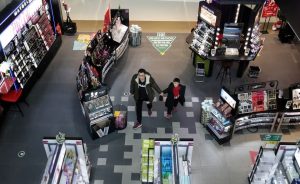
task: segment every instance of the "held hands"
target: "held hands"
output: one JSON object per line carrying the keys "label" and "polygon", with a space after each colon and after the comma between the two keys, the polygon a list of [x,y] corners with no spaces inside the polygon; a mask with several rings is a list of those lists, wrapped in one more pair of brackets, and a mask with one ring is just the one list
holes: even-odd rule
{"label": "held hands", "polygon": [[159,101],[163,101],[163,94],[165,93],[161,92],[159,96]]}

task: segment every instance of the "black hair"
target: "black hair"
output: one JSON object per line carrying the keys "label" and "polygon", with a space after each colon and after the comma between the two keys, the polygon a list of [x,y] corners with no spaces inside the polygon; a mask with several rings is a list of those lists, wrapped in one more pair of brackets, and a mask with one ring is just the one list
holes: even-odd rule
{"label": "black hair", "polygon": [[173,82],[176,82],[180,83],[180,79],[178,78],[174,78]]}
{"label": "black hair", "polygon": [[146,70],[142,68],[138,70],[138,73],[146,73]]}

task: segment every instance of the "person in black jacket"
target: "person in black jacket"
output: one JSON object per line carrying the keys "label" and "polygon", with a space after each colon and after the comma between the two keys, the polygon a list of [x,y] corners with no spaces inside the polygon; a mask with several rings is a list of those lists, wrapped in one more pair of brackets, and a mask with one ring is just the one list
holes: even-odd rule
{"label": "person in black jacket", "polygon": [[143,101],[147,102],[148,114],[150,117],[152,113],[152,103],[154,99],[155,95],[154,89],[157,93],[163,94],[161,90],[152,77],[148,72],[143,69],[139,69],[138,73],[133,75],[132,80],[131,78],[130,92],[133,96],[135,100],[136,104],[136,109],[137,121],[133,127],[134,129],[139,128],[142,126],[142,109]]}
{"label": "person in black jacket", "polygon": [[165,103],[165,105],[167,108],[167,114],[165,117],[170,120],[172,111],[176,112],[176,108],[178,104],[178,101],[183,107],[185,100],[185,91],[186,87],[184,85],[180,84],[180,80],[179,78],[175,78],[169,85],[167,89],[163,90],[163,93],[168,95]]}

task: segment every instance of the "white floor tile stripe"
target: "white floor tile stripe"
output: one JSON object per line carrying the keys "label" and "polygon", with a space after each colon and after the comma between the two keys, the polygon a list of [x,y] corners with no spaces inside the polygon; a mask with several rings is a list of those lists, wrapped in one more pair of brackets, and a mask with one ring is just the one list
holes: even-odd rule
{"label": "white floor tile stripe", "polygon": [[100,147],[99,151],[102,152],[107,152],[108,150],[108,145],[100,145]]}
{"label": "white floor tile stripe", "polygon": [[191,98],[192,102],[200,102],[199,97],[193,97]]}
{"label": "white floor tile stripe", "polygon": [[[148,111],[142,111],[142,117],[149,117],[148,113]],[[152,115],[150,117],[157,117],[157,111],[152,111]]]}
{"label": "white floor tile stripe", "polygon": [[129,97],[123,97],[125,96],[121,97],[121,101],[124,102],[128,102],[129,101]]}
{"label": "white floor tile stripe", "polygon": [[105,166],[106,164],[107,158],[98,158],[97,163],[98,166],[102,165],[100,166]]}

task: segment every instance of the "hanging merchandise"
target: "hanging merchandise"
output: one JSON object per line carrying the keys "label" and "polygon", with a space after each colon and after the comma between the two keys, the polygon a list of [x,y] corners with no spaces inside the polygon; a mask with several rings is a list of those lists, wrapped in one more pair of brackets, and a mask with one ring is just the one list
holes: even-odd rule
{"label": "hanging merchandise", "polygon": [[72,21],[69,14],[70,14],[71,8],[72,7],[69,7],[63,0],[62,2],[63,6],[66,13],[67,18],[65,22],[64,20],[63,26],[63,30],[65,34],[70,36],[75,34],[77,31],[77,27],[76,23]]}
{"label": "hanging merchandise", "polygon": [[135,47],[140,45],[141,43],[141,38],[142,34],[141,29],[142,31],[141,27],[140,27],[137,25],[132,24],[130,28],[130,41],[129,41],[131,46]]}

